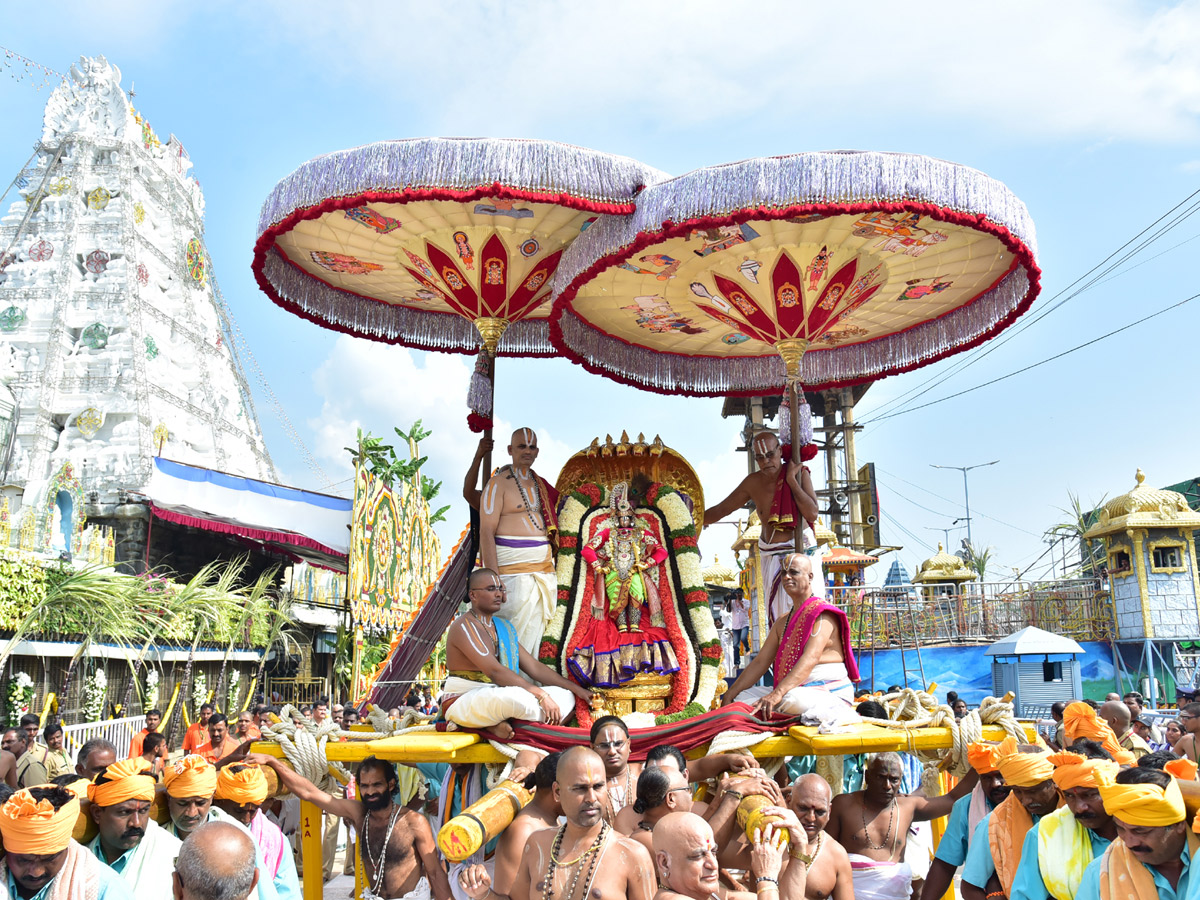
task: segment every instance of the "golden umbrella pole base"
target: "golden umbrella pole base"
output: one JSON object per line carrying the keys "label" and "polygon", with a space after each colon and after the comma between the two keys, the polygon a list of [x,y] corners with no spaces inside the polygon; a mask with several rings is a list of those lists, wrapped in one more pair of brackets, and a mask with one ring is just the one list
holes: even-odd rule
{"label": "golden umbrella pole base", "polygon": [[[479,317],[473,320],[480,337],[484,348],[487,352],[487,377],[492,397],[490,405],[492,411],[491,416],[494,420],[495,372],[495,359],[499,343],[510,321],[499,317]],[[492,472],[492,454],[489,450],[484,457],[481,473],[480,491],[485,489]],[[490,440],[492,436],[492,428],[488,427],[484,432],[484,437]]]}

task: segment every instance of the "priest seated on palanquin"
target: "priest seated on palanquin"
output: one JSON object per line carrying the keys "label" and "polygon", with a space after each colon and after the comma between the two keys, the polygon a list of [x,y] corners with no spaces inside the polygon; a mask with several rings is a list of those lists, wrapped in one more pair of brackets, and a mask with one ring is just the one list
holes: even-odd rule
{"label": "priest seated on palanquin", "polygon": [[591,537],[581,546],[580,555],[592,573],[589,586],[585,590],[590,616],[582,620],[578,630],[579,638],[568,662],[572,675],[583,684],[600,687],[617,687],[643,672],[666,676],[679,671],[679,664],[667,633],[657,584],[662,564],[669,552],[655,533],[658,522],[636,515],[624,481],[611,488],[608,516],[593,516],[587,530]]}

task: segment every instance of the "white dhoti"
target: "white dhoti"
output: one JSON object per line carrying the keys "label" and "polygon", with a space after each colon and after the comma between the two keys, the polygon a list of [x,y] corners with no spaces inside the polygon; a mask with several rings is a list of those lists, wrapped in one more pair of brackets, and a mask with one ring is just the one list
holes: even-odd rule
{"label": "white dhoti", "polygon": [[[432,896],[431,887],[426,877],[422,876],[412,890],[402,895],[398,900],[432,900]],[[368,893],[364,892],[363,896],[366,897]]]}
{"label": "white dhoti", "polygon": [[[516,631],[519,645],[537,658],[541,642],[555,609],[557,593],[557,582],[549,540],[544,537],[497,535],[495,539],[499,573],[507,593],[506,601],[497,615],[511,623]],[[548,571],[529,571],[544,566]]]}
{"label": "white dhoti", "polygon": [[[854,698],[854,683],[850,680],[844,663],[823,663],[814,667],[807,682],[787,692],[775,709],[782,713],[790,715],[802,715],[815,705],[827,703],[830,695],[847,703],[852,703]],[[752,703],[770,693],[774,687],[755,686],[743,690],[738,698],[741,702]]]}
{"label": "white dhoti", "polygon": [[[451,695],[458,695],[444,712],[446,720],[465,728],[485,729],[493,727],[506,720],[544,721],[544,716],[535,696],[526,688],[477,682],[452,674],[445,681],[439,704]],[[567,717],[575,710],[575,697],[570,691],[556,686],[541,687],[557,706],[563,719]]]}
{"label": "white dhoti", "polygon": [[882,862],[854,853],[849,853],[856,900],[907,900],[912,891],[912,870],[908,863]]}

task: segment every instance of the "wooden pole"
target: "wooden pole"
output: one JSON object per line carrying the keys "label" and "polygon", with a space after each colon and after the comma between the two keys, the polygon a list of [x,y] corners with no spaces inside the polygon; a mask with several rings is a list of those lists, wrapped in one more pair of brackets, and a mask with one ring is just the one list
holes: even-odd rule
{"label": "wooden pole", "polygon": [[307,801],[301,801],[300,810],[302,823],[301,840],[301,857],[303,868],[303,900],[323,900],[322,818],[321,810],[314,804]]}
{"label": "wooden pole", "polygon": [[[491,395],[492,422],[494,421],[495,411],[495,353],[489,351],[487,358],[487,374]],[[492,472],[492,450],[489,449],[485,454],[480,476],[481,480],[480,488],[481,492],[485,489]],[[490,424],[483,434],[484,439],[493,440],[493,429]]]}

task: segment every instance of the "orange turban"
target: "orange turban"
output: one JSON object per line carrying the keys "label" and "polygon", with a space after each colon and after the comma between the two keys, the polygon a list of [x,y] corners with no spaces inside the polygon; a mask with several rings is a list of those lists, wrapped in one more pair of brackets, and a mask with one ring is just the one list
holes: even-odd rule
{"label": "orange turban", "polygon": [[5,850],[10,853],[38,855],[54,855],[64,850],[69,845],[80,810],[79,800],[74,797],[56,811],[49,800],[35,800],[28,788],[14,793],[0,809],[0,833],[3,837]]}
{"label": "orange turban", "polygon": [[237,766],[226,766],[218,772],[214,799],[230,801],[239,804],[260,804],[264,802],[269,792],[268,783],[261,769],[255,765],[244,765],[236,772],[230,771]]}
{"label": "orange turban", "polygon": [[185,756],[165,768],[164,781],[168,795],[175,798],[204,797],[211,798],[215,793],[217,782],[217,773],[213,765],[201,756],[192,754]]}
{"label": "orange turban", "polygon": [[1159,827],[1175,824],[1185,820],[1186,810],[1182,794],[1174,778],[1165,790],[1154,784],[1117,784],[1113,775],[1099,770],[1096,774],[1097,785],[1107,812],[1129,824],[1138,826]]}
{"label": "orange turban", "polygon": [[1196,778],[1198,767],[1197,763],[1187,758],[1178,758],[1170,761],[1163,765],[1163,770],[1167,772],[1175,777],[1185,781],[1194,781]]}
{"label": "orange turban", "polygon": [[1107,723],[1099,717],[1097,711],[1083,701],[1075,701],[1067,706],[1063,714],[1063,723],[1068,743],[1073,743],[1080,738],[1086,738],[1099,742],[1120,765],[1135,765],[1136,759],[1132,753],[1122,748],[1115,734]]}
{"label": "orange turban", "polygon": [[1019,752],[1016,739],[1009,735],[997,749],[997,769],[1003,776],[1007,784],[1013,787],[1027,788],[1036,786],[1052,778],[1055,766],[1049,760],[1048,755],[1042,752]]}
{"label": "orange turban", "polygon": [[999,747],[995,744],[979,742],[968,744],[968,763],[981,775],[987,774],[997,771],[997,763]]}
{"label": "orange turban", "polygon": [[1056,766],[1052,778],[1060,790],[1068,790],[1080,787],[1097,788],[1096,773],[1100,771],[1107,771],[1114,778],[1120,767],[1114,762],[1101,759],[1091,759],[1072,752],[1065,751],[1049,755],[1048,760]]}
{"label": "orange turban", "polygon": [[98,784],[94,782],[87,787],[87,795],[90,801],[99,807],[108,807],[130,800],[150,802],[154,799],[156,780],[148,772],[151,766],[146,760],[139,756],[109,765],[100,777],[109,779],[104,783]]}

